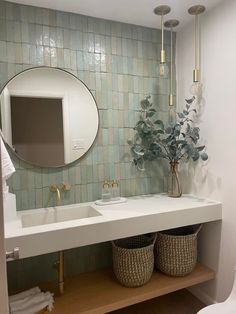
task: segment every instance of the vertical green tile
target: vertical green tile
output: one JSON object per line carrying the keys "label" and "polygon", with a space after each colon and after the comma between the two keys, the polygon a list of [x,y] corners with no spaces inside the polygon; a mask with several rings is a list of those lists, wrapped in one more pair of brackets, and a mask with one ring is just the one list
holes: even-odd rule
{"label": "vertical green tile", "polygon": [[6,19],[6,2],[5,1],[1,1],[0,4],[0,18],[2,19]]}
{"label": "vertical green tile", "polygon": [[6,27],[7,21],[2,19],[0,19],[0,40],[2,41],[6,41],[7,39],[7,34]]}
{"label": "vertical green tile", "polygon": [[0,41],[0,62],[6,62],[7,60],[7,42],[3,41]]}
{"label": "vertical green tile", "polygon": [[47,25],[51,24],[50,23],[49,20],[50,18],[49,11],[50,10],[46,9],[43,8],[41,12],[42,16],[42,24]]}
{"label": "vertical green tile", "polygon": [[[131,130],[138,119],[140,102],[144,94],[151,94],[161,110],[160,115],[163,119],[168,119],[164,109],[169,89],[169,79],[158,78],[156,70],[160,53],[161,31],[138,26],[108,21],[80,15],[33,7],[0,2],[0,84],[3,84],[16,73],[31,66],[46,65],[63,68],[74,73],[87,84],[95,96],[99,109],[101,130],[95,144],[89,153],[79,163],[58,170],[42,169],[35,169],[14,159],[17,171],[9,182],[11,191],[17,193],[17,205],[18,209],[48,206],[55,204],[55,196],[49,190],[49,184],[67,182],[73,185],[71,192],[65,195],[64,203],[83,202],[97,198],[100,194],[101,182],[106,178],[121,178],[122,190],[126,196],[138,193],[148,193],[154,190],[152,183],[158,191],[162,189],[162,178],[151,181],[146,178],[147,174],[141,174],[132,168],[130,162],[131,158],[129,148],[126,144],[128,138],[132,137]],[[170,57],[169,33],[166,32],[166,41],[167,61]]]}

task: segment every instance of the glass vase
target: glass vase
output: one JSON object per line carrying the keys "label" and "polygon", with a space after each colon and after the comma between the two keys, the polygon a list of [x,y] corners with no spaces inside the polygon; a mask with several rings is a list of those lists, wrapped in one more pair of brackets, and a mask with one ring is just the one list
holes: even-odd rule
{"label": "glass vase", "polygon": [[178,162],[170,162],[170,169],[168,179],[168,196],[171,197],[181,197],[182,193],[182,190],[180,181],[178,171]]}

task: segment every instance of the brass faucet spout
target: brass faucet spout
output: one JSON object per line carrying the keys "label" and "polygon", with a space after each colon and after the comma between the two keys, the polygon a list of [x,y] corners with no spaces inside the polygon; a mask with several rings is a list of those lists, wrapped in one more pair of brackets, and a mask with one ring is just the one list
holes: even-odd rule
{"label": "brass faucet spout", "polygon": [[61,205],[61,197],[60,190],[57,188],[56,192],[57,190],[57,204],[58,206]]}
{"label": "brass faucet spout", "polygon": [[61,196],[60,191],[57,185],[54,184],[50,186],[50,191],[52,192],[56,192],[57,194],[57,201],[56,205],[58,206],[61,205]]}

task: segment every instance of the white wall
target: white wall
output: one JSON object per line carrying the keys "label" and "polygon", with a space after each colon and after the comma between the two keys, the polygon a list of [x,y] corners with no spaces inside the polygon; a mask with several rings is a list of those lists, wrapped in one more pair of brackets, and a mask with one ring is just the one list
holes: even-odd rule
{"label": "white wall", "polygon": [[[186,184],[185,191],[223,201],[223,218],[218,276],[215,282],[202,286],[202,292],[212,300],[221,301],[227,297],[231,289],[234,276],[234,267],[236,263],[236,142],[236,24],[236,0],[227,0],[202,16],[202,81],[204,85],[203,97],[201,105],[203,110],[200,124],[201,134],[207,146],[207,151],[210,157],[206,164],[200,163],[195,167],[191,167],[185,174]],[[193,22],[182,29],[177,35],[177,60],[178,72],[177,76],[178,86],[178,107],[183,104],[184,97],[189,97],[189,88],[192,82],[193,56]],[[217,253],[215,249],[220,240],[219,233],[219,225],[210,225],[204,232],[202,239],[202,259],[210,265],[217,267]]]}

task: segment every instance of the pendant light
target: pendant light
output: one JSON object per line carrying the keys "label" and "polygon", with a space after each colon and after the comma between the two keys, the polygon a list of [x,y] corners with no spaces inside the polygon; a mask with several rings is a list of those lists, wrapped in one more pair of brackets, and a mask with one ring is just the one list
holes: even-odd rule
{"label": "pendant light", "polygon": [[169,6],[165,5],[160,5],[154,9],[154,13],[157,15],[161,16],[161,46],[160,59],[160,63],[158,69],[158,74],[161,76],[167,76],[168,74],[168,67],[166,63],[166,55],[164,47],[164,16],[168,14],[171,10],[171,9]]}
{"label": "pendant light", "polygon": [[174,103],[173,92],[173,28],[177,27],[179,25],[179,21],[175,19],[173,19],[166,21],[164,24],[165,27],[170,29],[171,33],[171,42],[170,69],[170,78],[169,97],[169,124],[172,125],[175,121],[176,116]]}
{"label": "pendant light", "polygon": [[200,96],[202,92],[202,88],[200,70],[200,34],[199,15],[201,14],[205,11],[205,7],[201,5],[196,5],[189,8],[188,13],[195,16],[194,38],[195,54],[195,66],[193,72],[193,83],[190,90],[191,93],[196,96]]}

